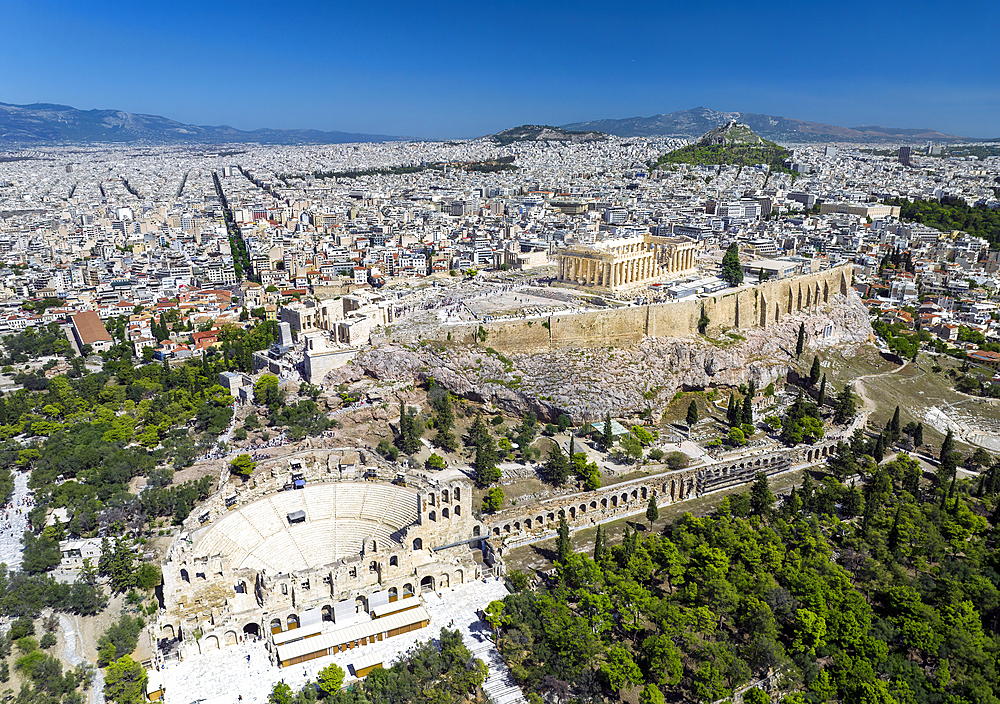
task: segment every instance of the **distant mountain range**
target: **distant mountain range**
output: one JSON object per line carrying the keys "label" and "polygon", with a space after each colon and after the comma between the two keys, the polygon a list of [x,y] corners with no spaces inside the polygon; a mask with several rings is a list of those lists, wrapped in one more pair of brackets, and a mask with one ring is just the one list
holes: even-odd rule
{"label": "distant mountain range", "polygon": [[[248,143],[275,144],[377,142],[409,139],[399,136],[304,129],[262,129],[247,131],[227,126],[203,126],[186,124],[160,116],[131,113],[119,110],[80,110],[69,106],[43,103],[20,105],[0,103],[0,145],[18,145],[100,142],[192,143]],[[748,125],[757,135],[773,141],[798,142],[806,141],[937,142],[974,141],[928,129],[889,128],[870,125],[849,128],[754,113],[722,112],[700,107],[689,110],[651,116],[578,122],[561,126],[525,125],[498,133],[491,138],[502,144],[520,140],[543,141],[588,141],[602,138],[601,133],[625,137],[658,135],[697,138],[713,129],[735,121]]]}
{"label": "distant mountain range", "polygon": [[0,103],[0,144],[22,145],[39,144],[95,142],[208,143],[249,143],[274,144],[376,142],[404,139],[396,136],[302,129],[262,129],[251,131],[239,130],[229,126],[202,126],[185,124],[160,116],[130,113],[118,110],[80,110],[69,106],[40,103],[28,105],[16,105]]}
{"label": "distant mountain range", "polygon": [[850,128],[769,115],[740,112],[721,112],[702,107],[646,117],[596,120],[562,125],[566,130],[592,130],[622,137],[649,136],[657,135],[696,138],[715,128],[737,121],[748,126],[758,135],[768,140],[791,142],[818,141],[864,142],[885,141],[899,142],[954,141],[977,141],[946,134],[930,129],[915,129],[895,128],[867,125]]}

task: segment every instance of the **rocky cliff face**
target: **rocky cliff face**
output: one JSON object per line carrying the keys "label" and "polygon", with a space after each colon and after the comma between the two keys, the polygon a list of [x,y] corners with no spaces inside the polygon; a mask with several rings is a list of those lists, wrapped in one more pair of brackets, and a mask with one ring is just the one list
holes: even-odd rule
{"label": "rocky cliff face", "polygon": [[536,412],[540,417],[552,419],[565,412],[577,422],[600,420],[604,415],[625,416],[650,408],[655,412],[665,406],[679,389],[718,386],[737,386],[753,379],[759,389],[783,376],[794,355],[799,324],[804,322],[810,350],[865,342],[872,333],[868,313],[853,290],[847,299],[837,294],[828,311],[786,317],[781,324],[712,340],[699,336],[680,338],[647,338],[637,346],[554,350],[550,352],[504,356],[488,348],[428,342],[421,345],[388,344],[360,353],[351,365],[331,373],[327,380],[337,383],[369,375],[381,379],[434,379],[456,395],[493,404],[511,413]]}

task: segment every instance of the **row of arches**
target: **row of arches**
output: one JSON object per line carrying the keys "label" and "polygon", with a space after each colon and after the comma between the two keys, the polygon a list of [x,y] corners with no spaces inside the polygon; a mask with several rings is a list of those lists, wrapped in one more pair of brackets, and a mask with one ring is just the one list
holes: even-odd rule
{"label": "row of arches", "polygon": [[452,499],[456,502],[461,502],[461,487],[455,486],[449,492],[449,489],[442,489],[439,495],[432,491],[426,494],[426,501],[429,506],[434,506],[438,505],[438,497],[441,505],[450,503]]}
{"label": "row of arches", "polygon": [[829,445],[823,445],[825,446],[808,449],[806,452],[806,459],[809,463],[830,457],[833,452],[833,448]]}
{"label": "row of arches", "polygon": [[[442,507],[440,516],[442,520],[447,520],[452,517],[448,507]],[[435,510],[430,510],[427,515],[429,521],[437,521],[437,515]],[[456,504],[453,508],[453,515],[457,517],[461,516],[461,506]]]}

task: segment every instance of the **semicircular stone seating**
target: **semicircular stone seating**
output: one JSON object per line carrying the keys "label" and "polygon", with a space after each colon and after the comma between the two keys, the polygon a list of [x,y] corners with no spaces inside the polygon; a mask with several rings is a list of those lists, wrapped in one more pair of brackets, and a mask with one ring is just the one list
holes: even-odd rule
{"label": "semicircular stone seating", "polygon": [[[315,484],[299,490],[271,494],[230,512],[213,525],[194,545],[195,557],[204,557],[222,554],[228,556],[234,569],[266,569],[273,574],[302,570],[331,563],[341,558],[359,553],[366,538],[374,538],[381,546],[399,546],[392,536],[416,521],[418,516],[418,495],[411,490],[392,485],[367,483]],[[306,521],[289,525],[286,515],[297,510],[306,511]]]}

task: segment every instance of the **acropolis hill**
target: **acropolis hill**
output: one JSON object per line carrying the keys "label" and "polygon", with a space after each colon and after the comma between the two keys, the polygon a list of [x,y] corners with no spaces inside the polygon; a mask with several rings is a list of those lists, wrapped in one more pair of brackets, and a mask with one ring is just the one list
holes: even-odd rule
{"label": "acropolis hill", "polygon": [[[872,335],[867,313],[850,284],[850,267],[836,267],[816,273],[724,291],[693,301],[662,303],[480,323],[452,324],[420,328],[421,341],[401,335],[360,353],[351,365],[331,374],[331,381],[351,381],[366,375],[381,379],[433,379],[457,395],[491,403],[509,412],[533,411],[541,417],[554,419],[564,412],[579,422],[601,419],[606,413],[627,415],[665,406],[679,389],[741,385],[753,379],[759,389],[784,375],[794,356],[796,335],[803,324],[811,348],[863,343]],[[696,331],[703,306],[709,323],[703,335]]]}

